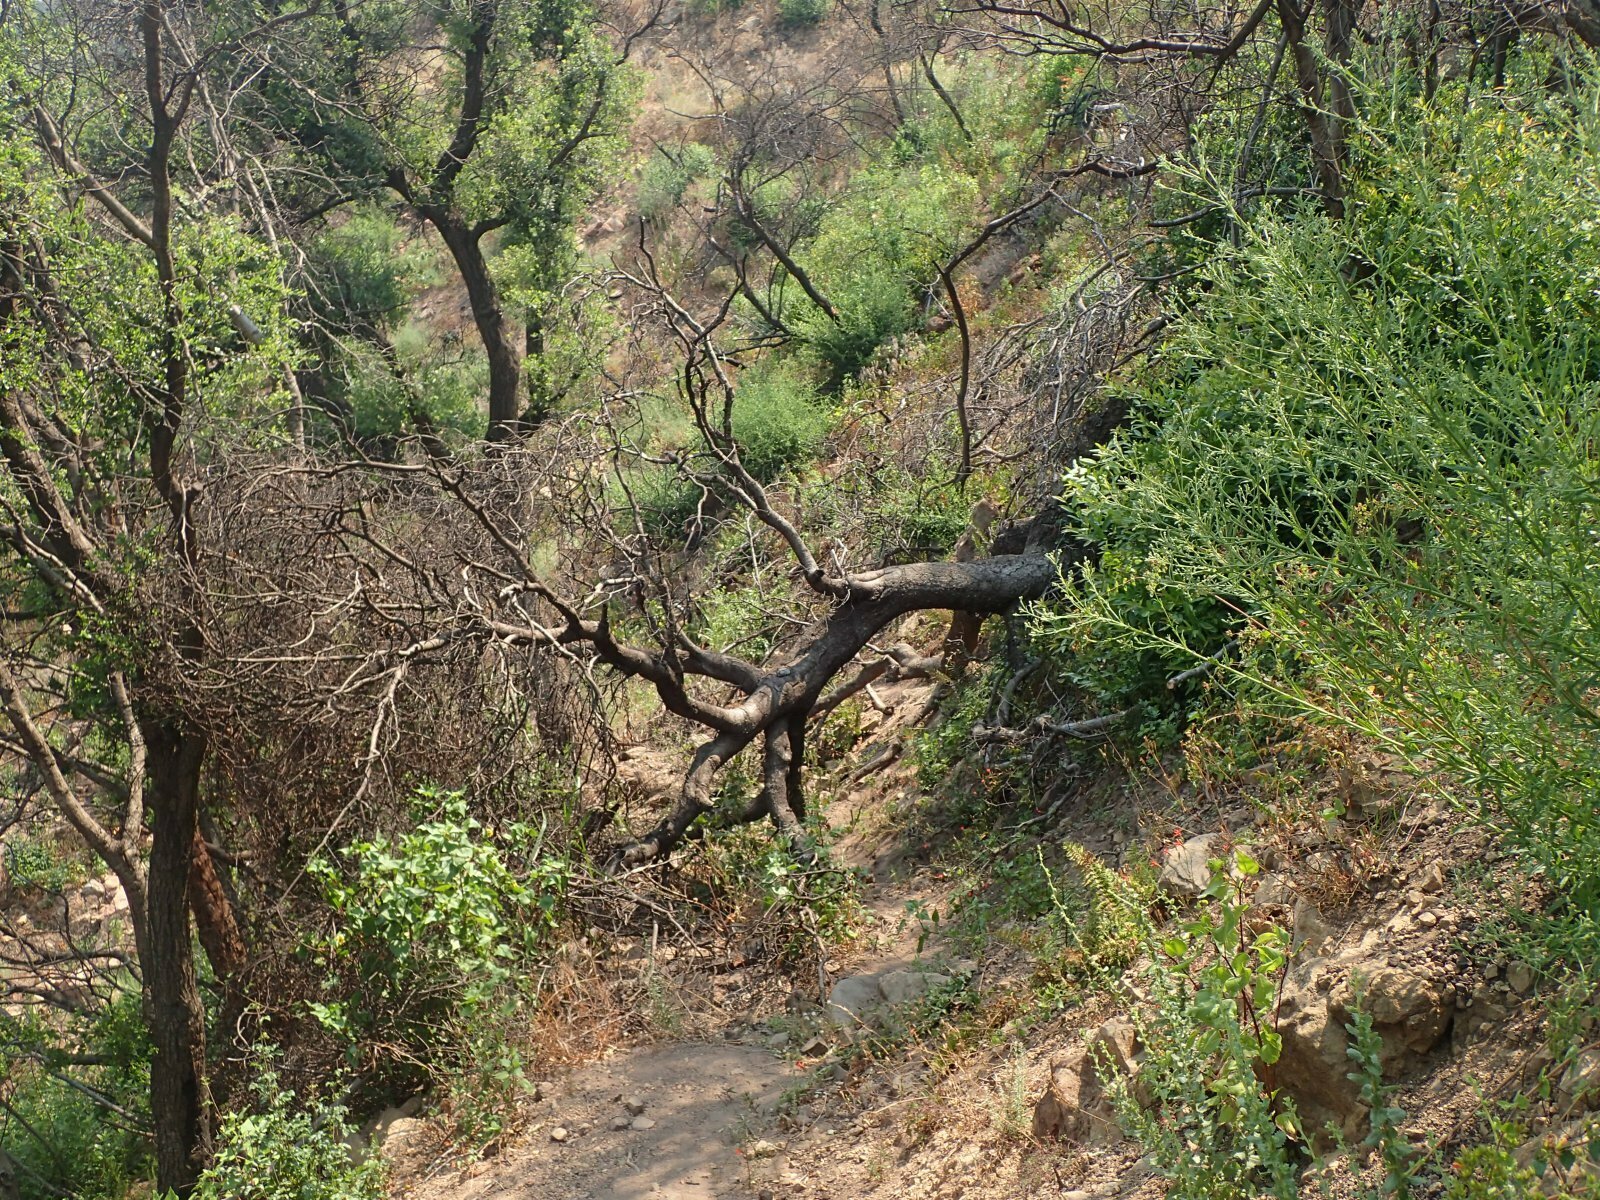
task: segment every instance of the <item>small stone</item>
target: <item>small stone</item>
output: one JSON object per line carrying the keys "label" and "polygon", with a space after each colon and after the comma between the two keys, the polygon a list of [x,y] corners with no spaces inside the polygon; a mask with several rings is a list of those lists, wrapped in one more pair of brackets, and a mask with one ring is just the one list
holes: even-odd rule
{"label": "small stone", "polygon": [[748,1146],[746,1150],[747,1157],[753,1160],[771,1157],[777,1154],[779,1149],[777,1145],[765,1139],[759,1139]]}
{"label": "small stone", "polygon": [[949,976],[933,972],[903,970],[888,973],[881,977],[879,983],[881,994],[890,1005],[898,1007],[913,1003],[923,998],[931,991],[950,982]]}
{"label": "small stone", "polygon": [[1167,855],[1159,876],[1159,885],[1174,897],[1190,899],[1196,898],[1209,886],[1211,879],[1210,861],[1222,848],[1222,840],[1219,834],[1205,834],[1188,840],[1171,850]]}
{"label": "small stone", "polygon": [[790,1035],[786,1032],[780,1031],[767,1036],[765,1043],[768,1048],[776,1051],[783,1050],[790,1042]]}
{"label": "small stone", "polygon": [[1563,1072],[1559,1085],[1561,1091],[1571,1104],[1592,1108],[1600,1106],[1600,1048],[1591,1047],[1579,1053]]}
{"label": "small stone", "polygon": [[646,1104],[638,1096],[631,1096],[623,1099],[623,1107],[630,1116],[637,1117],[643,1114],[646,1108]]}
{"label": "small stone", "polygon": [[1427,893],[1435,894],[1443,890],[1445,883],[1444,869],[1440,863],[1432,862],[1424,870],[1419,881],[1420,890]]}
{"label": "small stone", "polygon": [[568,1130],[565,1127],[557,1126],[551,1129],[549,1136],[551,1141],[558,1143],[563,1143],[567,1141],[570,1135]]}
{"label": "small stone", "polygon": [[1506,974],[1506,980],[1512,990],[1521,995],[1525,995],[1532,990],[1534,982],[1534,972],[1528,964],[1523,962],[1514,962],[1508,968]]}
{"label": "small stone", "polygon": [[636,1116],[630,1121],[629,1126],[633,1131],[640,1132],[646,1131],[654,1128],[656,1123],[653,1119],[641,1116]]}
{"label": "small stone", "polygon": [[609,1124],[611,1130],[620,1132],[629,1129],[631,1122],[631,1118],[625,1115],[619,1115],[612,1118]]}
{"label": "small stone", "polygon": [[883,995],[877,978],[871,975],[842,978],[835,983],[830,993],[827,1014],[829,1021],[836,1026],[846,1027],[858,1024],[871,1009],[883,1003]]}
{"label": "small stone", "polygon": [[1424,911],[1419,913],[1416,919],[1418,924],[1425,928],[1431,928],[1437,925],[1439,920],[1438,916],[1431,911]]}

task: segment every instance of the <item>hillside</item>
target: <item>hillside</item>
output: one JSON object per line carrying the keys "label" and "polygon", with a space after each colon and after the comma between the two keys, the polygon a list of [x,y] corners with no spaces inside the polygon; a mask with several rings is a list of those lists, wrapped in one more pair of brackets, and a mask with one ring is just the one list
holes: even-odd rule
{"label": "hillside", "polygon": [[1447,1198],[1598,1196],[1600,797],[1600,236],[1600,25],[1583,6],[1135,6],[452,0],[238,8],[143,2],[0,9],[0,770],[0,1200],[151,1195],[252,1200],[701,1197]]}

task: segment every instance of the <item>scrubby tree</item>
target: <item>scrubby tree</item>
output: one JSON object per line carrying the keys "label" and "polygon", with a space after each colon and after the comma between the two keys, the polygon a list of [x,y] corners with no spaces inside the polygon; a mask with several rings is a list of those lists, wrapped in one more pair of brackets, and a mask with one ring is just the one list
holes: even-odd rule
{"label": "scrubby tree", "polygon": [[325,217],[355,200],[388,194],[437,233],[455,266],[488,367],[488,438],[500,441],[546,413],[553,399],[538,368],[553,298],[575,269],[575,220],[616,166],[635,90],[623,62],[630,47],[659,18],[659,9],[644,16],[618,49],[585,0],[516,4],[493,0],[448,0],[418,4],[336,5],[309,15],[296,39],[262,56],[263,79],[253,94],[254,116],[265,134],[290,150],[312,184],[285,197],[301,214]]}

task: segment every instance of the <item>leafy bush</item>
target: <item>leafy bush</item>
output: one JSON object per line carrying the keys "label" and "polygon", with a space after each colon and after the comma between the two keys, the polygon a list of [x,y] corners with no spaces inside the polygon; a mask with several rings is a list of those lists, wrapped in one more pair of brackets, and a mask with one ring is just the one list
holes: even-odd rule
{"label": "leafy bush", "polygon": [[827,16],[830,7],[829,0],[780,0],[780,12],[783,23],[790,26],[810,26],[818,24]]}
{"label": "leafy bush", "polygon": [[833,386],[862,370],[882,343],[912,328],[916,318],[914,289],[926,287],[936,279],[936,265],[950,254],[968,230],[976,211],[978,190],[975,178],[940,163],[926,162],[901,165],[890,162],[857,173],[839,201],[824,213],[804,264],[837,313],[837,322],[808,303],[792,324],[827,369]]}
{"label": "leafy bush", "polygon": [[[148,1066],[152,1051],[142,1020],[139,990],[129,979],[105,1009],[90,1021],[73,1020],[71,1032],[29,1016],[0,1015],[0,1148],[18,1165],[17,1180],[21,1200],[52,1200],[59,1195],[119,1196],[152,1173],[148,1138],[136,1127],[148,1123]],[[75,1067],[68,1061],[73,1053],[80,1053],[96,1061],[94,1066]],[[116,1118],[94,1098],[98,1095],[123,1112]]]}
{"label": "leafy bush", "polygon": [[451,1031],[507,1001],[515,1004],[528,967],[537,959],[558,917],[566,876],[565,861],[547,855],[538,832],[519,823],[494,831],[470,816],[463,794],[423,790],[416,805],[428,818],[400,838],[357,843],[342,850],[343,866],[323,860],[312,867],[336,916],[335,928],[313,946],[319,962],[330,970],[325,989],[350,993],[312,1008],[323,1025],[355,1046],[362,1040],[395,1042],[424,1063],[457,1045]]}
{"label": "leafy bush", "polygon": [[640,215],[648,219],[654,219],[664,215],[680,203],[693,182],[711,174],[717,167],[715,153],[708,147],[698,143],[689,143],[675,153],[659,146],[651,156],[642,171],[638,187],[637,202]]}
{"label": "leafy bush", "polygon": [[308,297],[334,319],[367,322],[377,328],[391,328],[406,307],[409,293],[421,280],[426,267],[423,253],[408,247],[401,227],[389,213],[371,205],[352,210],[346,219],[319,236],[312,244],[309,265],[319,284]]}
{"label": "leafy bush", "polygon": [[838,317],[835,321],[819,310],[808,313],[797,323],[797,331],[814,353],[828,366],[834,384],[860,373],[883,343],[911,329],[916,316],[908,283],[885,265],[869,262],[830,295]]}
{"label": "leafy bush", "polygon": [[1137,426],[1066,482],[1079,533],[1103,549],[1068,603],[1040,615],[1043,638],[1064,652],[1091,643],[1139,662],[1188,660],[1215,652],[1227,626],[1241,635],[1246,661],[1226,672],[1254,680],[1266,704],[1351,726],[1424,771],[1449,775],[1475,797],[1482,815],[1527,850],[1557,892],[1582,909],[1600,905],[1599,741],[1593,680],[1600,665],[1600,576],[1592,569],[1600,508],[1593,449],[1600,437],[1600,349],[1592,299],[1600,288],[1600,230],[1573,192],[1600,173],[1600,92],[1589,78],[1569,94],[1550,99],[1536,86],[1405,110],[1359,131],[1349,219],[1339,224],[1313,212],[1238,218],[1241,244],[1205,268],[1205,303],[1180,322],[1157,375],[1143,387]]}
{"label": "leafy bush", "polygon": [[737,381],[732,417],[734,437],[739,444],[741,461],[749,472],[763,482],[769,482],[786,470],[816,459],[828,430],[828,414],[810,383],[793,363],[768,360],[745,371]]}
{"label": "leafy bush", "polygon": [[1137,1019],[1144,1052],[1136,1087],[1126,1078],[1113,1078],[1109,1088],[1122,1125],[1140,1141],[1169,1183],[1167,1195],[1175,1200],[1255,1200],[1268,1195],[1290,1200],[1299,1194],[1292,1145],[1299,1134],[1292,1107],[1282,1102],[1261,1078],[1281,1054],[1281,1037],[1271,1025],[1276,990],[1289,953],[1289,934],[1280,928],[1250,929],[1243,879],[1257,872],[1257,864],[1241,851],[1233,864],[1238,878],[1217,861],[1199,913],[1156,941],[1146,975],[1150,1008]]}
{"label": "leafy bush", "polygon": [[[758,481],[769,483],[788,471],[816,460],[830,427],[830,415],[805,373],[792,361],[766,359],[744,370],[736,379],[731,428],[743,465]],[[730,500],[719,461],[701,436],[692,433],[698,447],[693,469],[707,478],[706,487],[686,477],[675,466],[647,465],[628,481],[633,500],[648,531],[671,540],[682,540],[698,516],[715,517]],[[721,414],[713,412],[710,419],[717,421]]]}
{"label": "leafy bush", "polygon": [[234,1111],[224,1116],[219,1130],[214,1159],[202,1175],[193,1194],[199,1200],[381,1200],[386,1195],[382,1160],[375,1154],[356,1164],[345,1141],[353,1131],[341,1106],[318,1103],[307,1106],[281,1085],[276,1070],[262,1069],[252,1084],[258,1102],[255,1111]]}
{"label": "leafy bush", "polygon": [[711,515],[718,506],[713,497],[708,504],[707,491],[691,480],[685,479],[671,466],[649,465],[628,481],[633,501],[638,508],[640,519],[647,532],[670,541],[683,542],[698,514]]}
{"label": "leafy bush", "polygon": [[55,895],[72,886],[79,872],[52,841],[40,837],[23,836],[11,839],[0,846],[5,858],[4,867],[11,886],[21,890],[29,890]]}

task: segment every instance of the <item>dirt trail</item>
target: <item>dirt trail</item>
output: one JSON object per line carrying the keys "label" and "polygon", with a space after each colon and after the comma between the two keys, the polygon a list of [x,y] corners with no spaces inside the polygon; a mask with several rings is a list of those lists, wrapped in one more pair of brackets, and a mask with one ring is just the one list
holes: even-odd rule
{"label": "dirt trail", "polygon": [[[419,1200],[749,1200],[775,1193],[761,1182],[786,1164],[786,1156],[764,1157],[787,1140],[775,1127],[775,1113],[785,1093],[805,1083],[809,1064],[797,1065],[797,1046],[773,1046],[771,1028],[730,1012],[725,1022],[698,1038],[622,1047],[549,1086],[517,1141],[498,1155],[465,1169],[397,1163],[398,1195]],[[939,900],[946,888],[926,878],[905,878],[899,840],[888,827],[858,819],[882,797],[877,792],[899,772],[885,772],[869,789],[838,798],[832,818],[854,828],[835,848],[839,860],[863,870],[869,881],[861,894],[866,926],[842,975],[882,975],[916,963],[918,930],[904,919],[907,899]],[[885,721],[867,752],[902,731],[906,715],[918,711],[927,683],[889,685],[898,719]],[[656,781],[674,775],[658,753],[640,750],[620,765],[648,794],[661,790]],[[639,1118],[622,1127],[631,1100],[643,1105]],[[826,1180],[811,1179],[811,1194],[827,1194]]]}
{"label": "dirt trail", "polygon": [[[520,1144],[482,1165],[473,1179],[456,1175],[418,1183],[405,1194],[439,1200],[726,1200],[755,1196],[743,1157],[735,1151],[740,1138],[797,1078],[794,1068],[760,1045],[676,1042],[628,1050],[575,1072],[539,1104],[539,1119]],[[611,1127],[629,1115],[622,1101],[642,1102],[644,1112],[624,1129]],[[551,1140],[557,1127],[566,1131],[565,1141]]]}

